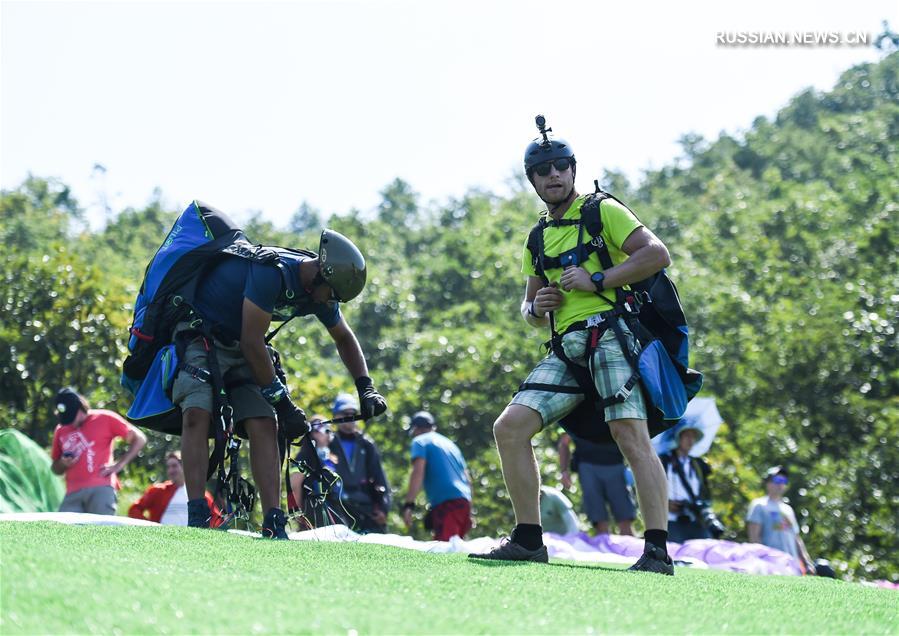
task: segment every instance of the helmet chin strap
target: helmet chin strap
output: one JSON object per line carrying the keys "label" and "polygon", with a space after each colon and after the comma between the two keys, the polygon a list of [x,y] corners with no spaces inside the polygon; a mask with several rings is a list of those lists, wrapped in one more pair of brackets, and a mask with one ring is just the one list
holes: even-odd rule
{"label": "helmet chin strap", "polygon": [[574,187],[573,184],[571,188],[562,201],[554,205],[549,203],[544,200],[548,207],[552,208],[550,211],[551,213],[556,210],[559,206],[568,201],[574,191]]}
{"label": "helmet chin strap", "polygon": [[574,190],[573,185],[564,198],[559,202],[554,204],[550,202],[545,199],[538,193],[538,197],[545,203],[550,207],[554,207],[567,200],[571,195]]}

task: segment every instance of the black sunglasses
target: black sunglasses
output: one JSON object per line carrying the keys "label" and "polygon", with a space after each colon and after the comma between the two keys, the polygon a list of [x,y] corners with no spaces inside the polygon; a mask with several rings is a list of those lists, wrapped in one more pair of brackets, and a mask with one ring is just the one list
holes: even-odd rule
{"label": "black sunglasses", "polygon": [[571,158],[560,158],[554,160],[543,162],[534,166],[534,172],[541,177],[546,176],[550,173],[551,167],[555,167],[558,172],[563,172],[571,167],[572,163]]}

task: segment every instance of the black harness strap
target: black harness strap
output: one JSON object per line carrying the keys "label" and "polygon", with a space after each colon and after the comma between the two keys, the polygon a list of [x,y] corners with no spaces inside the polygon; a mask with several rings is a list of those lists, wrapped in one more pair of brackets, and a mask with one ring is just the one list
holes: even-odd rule
{"label": "black harness strap", "polygon": [[[356,524],[354,518],[340,500],[341,513],[330,508],[327,501],[333,489],[342,480],[335,472],[324,466],[311,439],[311,435],[306,435],[298,444],[287,443],[287,450],[291,446],[299,446],[301,450],[296,459],[290,457],[288,452],[286,457],[285,480],[287,487],[288,511],[291,516],[299,518],[310,529],[322,526],[342,523],[349,526]],[[290,466],[296,467],[304,476],[302,489],[306,506],[301,507],[294,494],[290,484]],[[304,513],[303,508],[309,509],[309,514]]]}
{"label": "black harness strap", "polygon": [[534,264],[536,272],[545,285],[549,285],[549,281],[545,273],[545,259],[544,246],[543,231],[547,225],[546,219],[541,217],[536,226],[532,231],[535,233],[536,249],[536,255],[532,254],[535,260]]}
{"label": "black harness strap", "polygon": [[[685,474],[680,460],[676,455],[676,453],[672,453],[672,461],[673,469],[690,498],[691,502],[695,504],[697,502],[698,498],[694,492]],[[692,463],[692,457],[689,461],[692,471],[696,472],[695,466]],[[701,487],[701,473],[697,473],[700,477],[700,489]]]}
{"label": "black harness strap", "polygon": [[[191,322],[191,328],[178,333],[175,339],[176,348],[179,359],[183,360],[188,343],[198,338],[202,340],[206,353],[208,369],[203,369],[183,362],[179,363],[179,372],[186,372],[201,381],[210,384],[213,401],[210,425],[213,427],[214,446],[209,458],[206,480],[216,475],[215,499],[219,500],[223,494],[229,509],[227,511],[229,518],[234,518],[234,508],[248,516],[255,502],[255,488],[240,476],[239,459],[240,440],[233,436],[233,411],[228,398],[227,389],[218,360],[215,340],[209,328],[199,318]],[[226,458],[228,463],[228,471],[225,470]]]}
{"label": "black harness strap", "polygon": [[211,375],[209,370],[193,366],[182,362],[178,365],[179,371],[184,371],[199,381],[207,383],[211,383]]}
{"label": "black harness strap", "polygon": [[217,490],[223,484],[224,472],[224,463],[227,440],[232,434],[233,423],[232,419],[233,411],[228,399],[219,365],[213,340],[204,336],[203,340],[207,353],[213,397],[212,425],[214,429],[214,446],[207,473],[207,481],[217,470],[220,478]]}
{"label": "black harness strap", "polygon": [[579,386],[554,385],[542,383],[528,383],[526,382],[519,385],[518,392],[530,390],[556,392],[570,394],[583,394],[583,389]]}
{"label": "black harness strap", "polygon": [[[211,417],[211,424],[213,431],[214,446],[209,461],[206,478],[207,480],[217,473],[217,483],[215,495],[219,495],[225,479],[224,464],[227,443],[232,434],[232,421],[233,411],[228,400],[216,353],[215,341],[209,329],[198,317],[190,323],[190,328],[178,332],[174,339],[177,356],[180,361],[178,367],[179,373],[184,371],[198,380],[210,384],[213,401]],[[207,354],[208,370],[183,362],[188,345],[196,339],[201,339]]]}
{"label": "black harness strap", "polygon": [[[639,371],[638,360],[634,351],[629,345],[619,320],[615,320],[612,324],[612,328],[626,358],[631,366],[632,374],[625,384],[619,390],[615,395],[622,402],[627,400],[640,378]],[[636,333],[634,337],[636,340]]]}
{"label": "black harness strap", "polygon": [[256,490],[248,481],[241,476],[240,471],[239,452],[241,445],[241,440],[233,435],[228,438],[227,452],[226,450],[229,467],[226,475],[222,463],[217,481],[221,484],[221,488],[217,483],[216,496],[223,492],[227,506],[228,520],[242,516],[247,520],[254,507],[256,499]]}
{"label": "black harness strap", "polygon": [[291,316],[290,318],[284,321],[277,327],[265,336],[265,341],[268,345],[270,342],[285,325],[296,316]]}
{"label": "black harness strap", "polygon": [[596,252],[596,247],[592,242],[585,245],[583,243],[583,233],[584,225],[582,217],[581,219],[572,219],[550,220],[546,222],[546,227],[561,227],[574,225],[578,225],[578,235],[576,247],[555,257],[547,256],[544,252],[542,265],[543,269],[560,269],[571,264],[580,264],[587,260],[590,254]]}
{"label": "black harness strap", "polygon": [[[562,346],[562,337],[556,332],[554,312],[549,312],[548,316],[550,325],[551,335],[549,346],[553,353],[563,361],[572,373],[579,387],[578,391],[572,391],[573,387],[547,385],[543,386],[554,388],[540,389],[569,393],[583,393],[587,399],[603,399],[597,393],[588,370],[576,364],[566,355]],[[536,247],[535,264],[535,269],[545,285],[550,285],[545,272],[546,268],[543,232],[548,225],[571,225],[575,223],[580,223],[579,240],[582,233],[583,224],[579,221],[570,219],[557,221],[547,221],[546,217],[541,217],[534,231]],[[526,387],[518,390],[528,390]]]}

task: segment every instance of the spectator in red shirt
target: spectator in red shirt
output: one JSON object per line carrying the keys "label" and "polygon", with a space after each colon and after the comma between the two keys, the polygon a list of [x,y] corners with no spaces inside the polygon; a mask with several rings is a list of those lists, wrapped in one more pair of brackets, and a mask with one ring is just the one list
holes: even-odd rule
{"label": "spectator in red shirt", "polygon": [[[181,455],[179,451],[171,451],[166,457],[166,468],[168,481],[150,485],[142,496],[129,508],[128,517],[140,519],[145,519],[165,525],[188,526],[187,503],[188,499],[186,489]],[[222,523],[221,513],[214,503],[211,495],[207,490],[205,497],[212,514],[210,522],[210,527],[217,527]]]}
{"label": "spectator in red shirt", "polygon": [[[51,457],[53,461],[51,468],[56,474],[65,475],[66,483],[66,494],[58,511],[114,515],[116,510],[118,482],[117,475],[139,452],[146,442],[146,436],[117,414],[107,410],[90,409],[87,400],[73,389],[67,387],[58,392],[55,403],[59,423],[54,432]],[[114,441],[118,438],[124,438],[130,447],[118,461],[111,463]]]}

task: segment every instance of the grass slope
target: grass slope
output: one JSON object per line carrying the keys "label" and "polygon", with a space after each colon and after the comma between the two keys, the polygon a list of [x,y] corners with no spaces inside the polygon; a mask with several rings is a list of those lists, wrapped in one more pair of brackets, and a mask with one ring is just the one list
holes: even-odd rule
{"label": "grass slope", "polygon": [[897,633],[899,593],[825,579],[747,576],[721,572],[678,570],[675,578],[625,572],[619,569],[566,563],[493,565],[472,562],[461,555],[434,555],[375,545],[265,541],[226,533],[183,528],[95,527],[42,523],[1,523],[0,528],[0,633],[351,633],[623,633]]}

